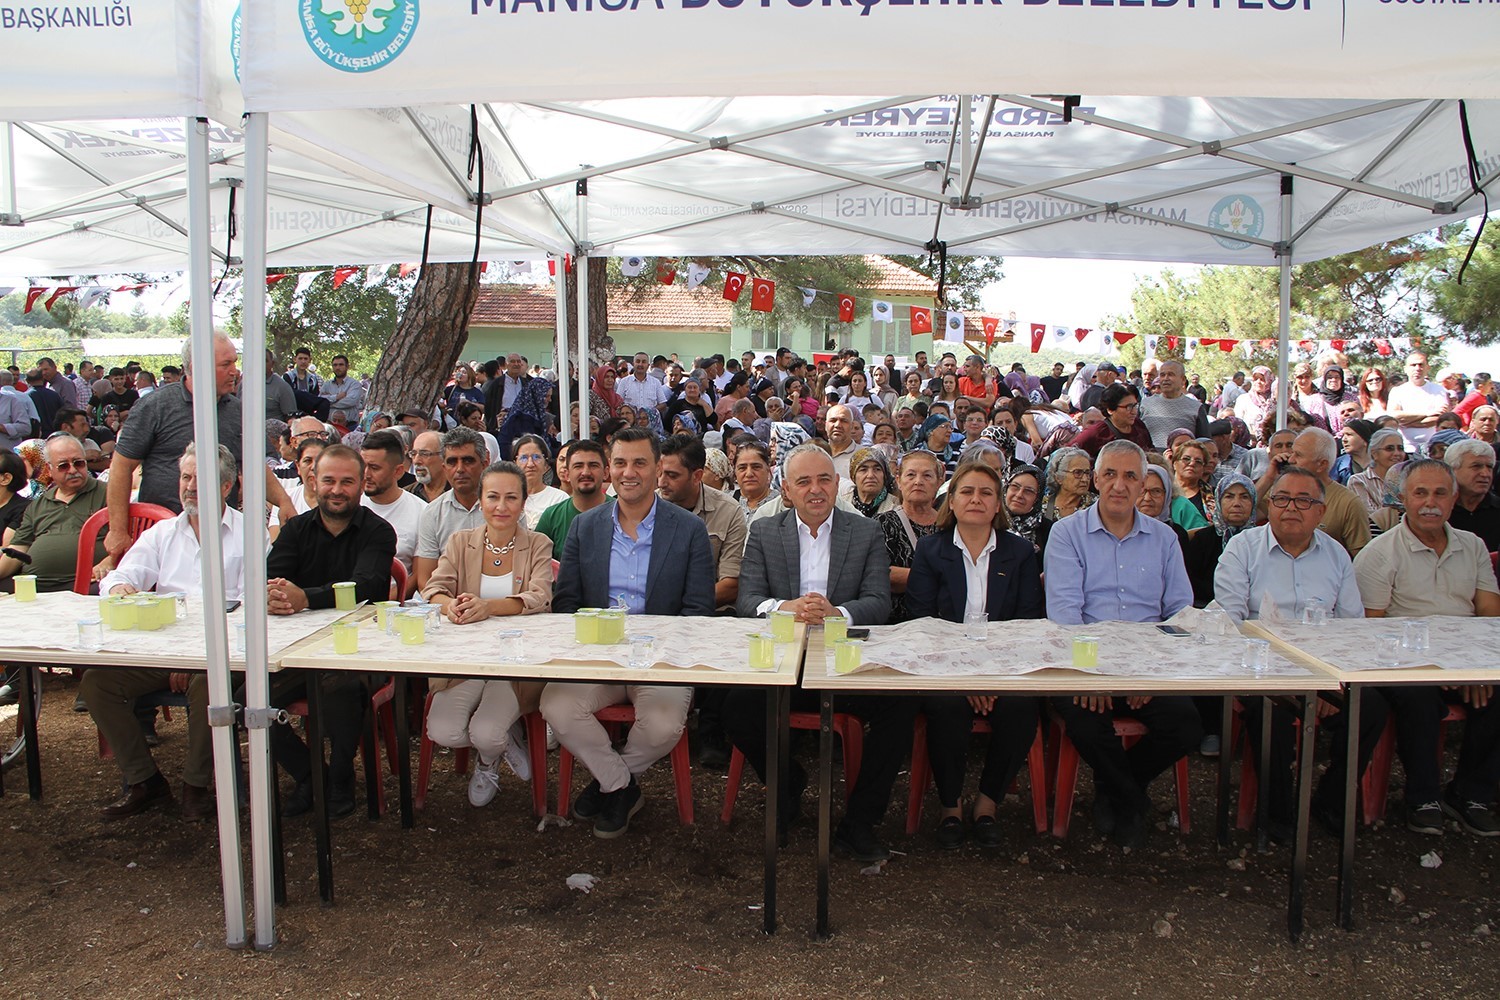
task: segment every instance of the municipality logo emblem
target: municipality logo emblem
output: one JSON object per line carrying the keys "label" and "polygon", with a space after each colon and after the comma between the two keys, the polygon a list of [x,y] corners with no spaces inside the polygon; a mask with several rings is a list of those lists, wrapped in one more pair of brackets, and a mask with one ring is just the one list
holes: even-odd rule
{"label": "municipality logo emblem", "polygon": [[419,12],[419,0],[299,0],[299,18],[309,45],[317,56],[329,65],[344,72],[361,73],[376,70],[393,60],[403,51],[417,27]]}
{"label": "municipality logo emblem", "polygon": [[[1236,236],[1259,237],[1263,230],[1265,219],[1263,210],[1256,200],[1246,195],[1228,195],[1217,201],[1209,213],[1208,226]],[[1215,236],[1215,240],[1226,249],[1242,251],[1251,245],[1244,240]]]}

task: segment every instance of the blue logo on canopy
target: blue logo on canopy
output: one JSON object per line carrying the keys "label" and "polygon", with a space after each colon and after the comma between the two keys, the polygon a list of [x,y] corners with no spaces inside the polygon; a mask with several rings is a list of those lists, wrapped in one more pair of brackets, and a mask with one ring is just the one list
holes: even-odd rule
{"label": "blue logo on canopy", "polygon": [[[1209,213],[1207,224],[1211,227],[1236,236],[1259,237],[1263,230],[1265,219],[1263,210],[1255,199],[1247,195],[1228,195],[1217,201]],[[1226,249],[1242,250],[1252,245],[1241,239],[1215,236],[1215,240]]]}
{"label": "blue logo on canopy", "polygon": [[240,71],[241,39],[242,33],[242,18],[241,7],[237,6],[232,17],[230,37],[230,50],[234,74],[236,81],[241,80]]}
{"label": "blue logo on canopy", "polygon": [[419,16],[419,0],[299,0],[299,18],[309,45],[317,56],[330,66],[345,72],[360,73],[378,70],[394,59],[403,51],[416,29]]}

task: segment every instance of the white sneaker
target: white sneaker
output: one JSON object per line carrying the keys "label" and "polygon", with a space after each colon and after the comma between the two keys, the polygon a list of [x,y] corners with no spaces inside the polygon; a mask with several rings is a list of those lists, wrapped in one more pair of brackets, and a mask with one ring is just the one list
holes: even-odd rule
{"label": "white sneaker", "polygon": [[559,749],[560,743],[553,730],[550,724],[546,724],[546,728],[547,748],[549,752],[553,752]]}
{"label": "white sneaker", "polygon": [[508,731],[509,740],[503,754],[505,762],[517,777],[524,782],[531,780],[532,773],[524,725],[518,719]]}
{"label": "white sneaker", "polygon": [[495,797],[499,789],[498,762],[487,763],[480,759],[476,763],[475,769],[468,786],[468,797],[471,804],[476,807],[487,806]]}

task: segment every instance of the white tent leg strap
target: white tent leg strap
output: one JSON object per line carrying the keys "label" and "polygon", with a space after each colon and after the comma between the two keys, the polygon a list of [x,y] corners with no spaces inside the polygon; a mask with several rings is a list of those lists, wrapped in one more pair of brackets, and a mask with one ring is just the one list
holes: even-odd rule
{"label": "white tent leg strap", "polygon": [[[1291,174],[1284,174],[1281,179],[1281,191],[1280,198],[1282,243],[1278,249],[1280,273],[1279,291],[1278,371],[1277,408],[1277,429],[1286,428],[1289,393],[1290,310],[1291,306],[1292,230],[1293,191],[1294,179]],[[1258,433],[1256,429],[1251,429],[1252,434]]]}
{"label": "white tent leg strap", "polygon": [[[591,369],[588,353],[588,318],[589,308],[587,239],[588,229],[588,208],[587,179],[580,179],[576,184],[576,203],[577,227],[580,243],[574,261],[577,277],[577,321],[579,408],[579,439],[590,439],[589,389]],[[568,374],[564,370],[559,376],[565,380]],[[560,418],[565,421],[570,418],[566,413]]]}
{"label": "white tent leg strap", "polygon": [[16,211],[17,205],[15,159],[14,154],[14,126],[12,122],[6,121],[0,131],[0,225],[20,225],[20,219]]}
{"label": "white tent leg strap", "polygon": [[[571,390],[568,368],[567,314],[568,304],[566,276],[563,258],[551,258],[556,261],[554,270],[555,298],[555,338],[554,363],[558,376],[557,390],[559,421],[559,441],[565,444],[571,440]],[[585,393],[580,382],[580,396]],[[580,439],[588,436],[580,432]]]}
{"label": "white tent leg strap", "polygon": [[[207,119],[185,119],[184,124],[188,138],[189,231],[190,239],[189,273],[194,436],[199,445],[196,452],[197,477],[201,496],[219,496],[217,402],[212,313],[209,194],[208,127]],[[245,908],[235,777],[237,753],[229,727],[212,729],[226,944],[233,949],[243,947],[246,941]],[[231,700],[227,626],[224,603],[225,583],[222,537],[216,526],[199,534],[209,703],[225,707]]]}

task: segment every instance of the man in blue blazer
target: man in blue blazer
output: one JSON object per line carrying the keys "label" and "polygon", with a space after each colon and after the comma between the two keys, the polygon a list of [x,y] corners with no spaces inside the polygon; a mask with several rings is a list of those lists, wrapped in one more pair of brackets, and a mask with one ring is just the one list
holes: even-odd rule
{"label": "man in blue blazer", "polygon": [[[742,564],[737,609],[741,617],[760,617],[774,610],[792,611],[807,625],[821,625],[825,617],[841,615],[854,625],[886,624],[891,612],[889,560],[881,531],[874,521],[835,507],[839,479],[829,454],[814,444],[794,448],[784,465],[783,492],[790,509],[752,523]],[[869,723],[860,770],[845,816],[835,831],[835,847],[868,864],[890,856],[873,832],[884,816],[895,779],[912,738],[914,701],[903,697],[840,697],[840,707]],[[725,700],[724,731],[765,780],[765,692],[738,688]],[[800,765],[792,761],[779,808],[782,832],[796,819],[808,777]],[[798,690],[792,695],[795,710],[816,710],[816,695]]]}
{"label": "man in blue blazer", "polygon": [[[553,598],[553,612],[570,614],[582,607],[607,607],[622,597],[630,613],[679,616],[714,614],[715,566],[706,529],[694,515],[656,497],[661,445],[647,429],[627,429],[614,436],[609,462],[618,502],[581,513],[569,526]],[[541,712],[559,740],[594,776],[574,803],[574,816],[593,821],[595,835],[606,840],[623,834],[643,803],[637,777],[677,745],[693,695],[690,687],[549,683],[541,698]],[[635,705],[636,719],[623,750],[617,752],[594,712],[626,700]]]}

